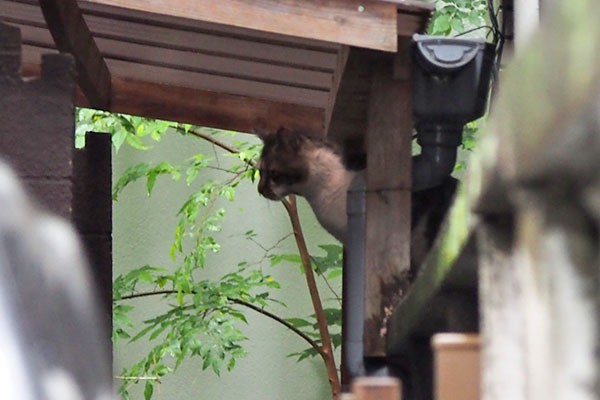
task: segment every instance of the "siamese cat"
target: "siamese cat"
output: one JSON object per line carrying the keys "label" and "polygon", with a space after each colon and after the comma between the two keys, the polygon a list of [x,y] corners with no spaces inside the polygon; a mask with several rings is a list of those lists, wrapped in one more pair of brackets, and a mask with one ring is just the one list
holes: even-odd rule
{"label": "siamese cat", "polygon": [[[364,160],[354,157],[344,156],[339,148],[328,140],[308,134],[281,128],[275,133],[258,133],[264,144],[259,164],[260,176],[258,190],[261,195],[271,200],[279,200],[290,194],[300,195],[306,198],[321,225],[340,242],[345,243],[347,226],[346,202],[347,190],[357,174],[361,174],[365,166]],[[412,223],[411,264],[416,267],[422,262],[435,237],[455,191],[456,179],[448,178],[441,186],[413,193],[412,204]]]}

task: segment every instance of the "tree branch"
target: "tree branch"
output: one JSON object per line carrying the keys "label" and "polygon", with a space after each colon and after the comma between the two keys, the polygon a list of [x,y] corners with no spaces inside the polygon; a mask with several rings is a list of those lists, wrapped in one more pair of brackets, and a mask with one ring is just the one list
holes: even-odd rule
{"label": "tree branch", "polygon": [[238,299],[234,299],[228,298],[228,300],[232,302],[243,306],[251,309],[272,319],[281,324],[285,326],[301,337],[313,347],[321,356],[321,357],[325,357],[322,347],[307,335],[296,327],[295,326],[274,314],[273,314],[250,303],[245,302]]}
{"label": "tree branch", "polygon": [[333,350],[328,325],[316,283],[313,271],[310,257],[303,234],[297,210],[295,196],[290,194],[289,200],[282,199],[282,202],[288,213],[292,226],[297,245],[304,267],[307,284],[315,313],[323,347],[323,357],[328,374],[332,394],[334,399],[338,398],[341,392],[341,387],[334,358]]}
{"label": "tree branch", "polygon": [[341,307],[342,303],[342,299],[341,298],[331,285],[329,281],[325,275],[321,272],[320,271],[320,266],[319,264],[313,256],[309,256],[314,264],[317,265],[317,273],[323,280],[328,288],[340,305]]}
{"label": "tree branch", "polygon": [[[228,144],[217,139],[212,136],[197,130],[191,129],[187,132],[193,135],[208,141],[213,144],[231,153],[236,154],[240,153],[238,149]],[[256,165],[253,161],[249,160],[248,163],[254,167],[256,167]],[[180,130],[182,128],[176,128]]]}
{"label": "tree branch", "polygon": [[[295,196],[291,195],[288,200],[282,199],[281,201],[288,213],[292,226],[298,249],[304,266],[307,283],[310,295],[317,320],[319,331],[323,345],[320,353],[324,361],[328,375],[332,394],[334,399],[338,398],[341,392],[341,387],[335,363],[331,339],[329,333],[328,325],[312,269],[310,257],[303,234],[296,206]],[[189,130],[188,132],[196,136],[206,140],[232,153],[239,153],[238,149],[211,136],[196,130]],[[256,168],[256,163],[249,159],[248,164]]]}
{"label": "tree branch", "polygon": [[[299,329],[280,317],[272,313],[250,303],[237,299],[228,297],[228,301],[251,309],[283,325],[295,333],[303,339],[321,355],[325,359],[325,355],[320,345]],[[126,300],[157,295],[177,294],[179,292],[175,290],[158,290],[160,291],[143,292],[122,296],[121,300]]]}

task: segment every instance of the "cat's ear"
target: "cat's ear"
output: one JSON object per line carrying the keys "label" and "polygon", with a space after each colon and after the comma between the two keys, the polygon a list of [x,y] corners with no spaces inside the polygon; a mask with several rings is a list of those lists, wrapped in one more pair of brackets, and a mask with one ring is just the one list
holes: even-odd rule
{"label": "cat's ear", "polygon": [[290,129],[282,127],[278,130],[277,135],[279,142],[283,144],[286,148],[296,153],[300,152],[304,147],[306,140],[305,136],[300,133]]}

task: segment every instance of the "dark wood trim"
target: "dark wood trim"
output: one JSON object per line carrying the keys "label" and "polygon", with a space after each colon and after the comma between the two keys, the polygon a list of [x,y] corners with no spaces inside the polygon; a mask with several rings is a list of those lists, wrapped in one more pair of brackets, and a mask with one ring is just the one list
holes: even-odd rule
{"label": "dark wood trim", "polygon": [[77,0],[38,0],[46,22],[58,49],[62,52],[70,53],[75,57],[78,76],[77,80],[79,85],[83,90],[91,105],[97,108],[106,109],[110,108],[111,78],[109,70],[100,52],[77,4]]}
{"label": "dark wood trim", "polygon": [[339,82],[335,91],[330,94],[330,107],[327,130],[327,136],[332,140],[345,145],[349,143],[361,145],[366,134],[367,126],[368,103],[371,87],[371,74],[373,62],[377,53],[368,50],[351,47],[345,56],[345,65],[337,67],[344,69],[337,73]]}
{"label": "dark wood trim", "polygon": [[[110,111],[204,126],[251,133],[257,129],[276,130],[282,126],[291,129],[306,131],[321,135],[324,134],[325,110],[317,107],[304,106],[229,94],[118,78],[114,78],[112,84],[112,94]],[[30,77],[38,76],[41,70],[38,63],[23,63],[23,75]],[[81,91],[77,90],[76,105],[83,107],[91,106]]]}
{"label": "dark wood trim", "polygon": [[395,79],[395,57],[390,55],[376,59],[373,71],[370,94],[366,142],[367,154],[367,180],[365,258],[366,258],[365,293],[364,356],[369,357],[382,357],[386,356],[385,339],[387,332],[387,322],[394,307],[407,291],[409,284],[411,230],[411,186],[412,170],[411,147],[413,123],[412,118],[412,83],[409,75]]}
{"label": "dark wood trim", "polygon": [[397,5],[375,0],[306,0],[301,2],[294,0],[265,0],[258,2],[242,2],[234,0],[207,0],[199,7],[196,0],[183,0],[167,2],[151,2],[139,0],[91,0],[90,3],[121,7],[128,9],[253,29],[262,31],[381,50],[395,52],[397,47]]}
{"label": "dark wood trim", "polygon": [[196,125],[253,133],[256,129],[275,130],[281,127],[312,132],[322,134],[324,127],[324,110],[316,107],[304,106],[259,99],[237,95],[164,85],[117,78],[113,80],[113,95],[111,101],[111,111],[167,120],[189,123]]}

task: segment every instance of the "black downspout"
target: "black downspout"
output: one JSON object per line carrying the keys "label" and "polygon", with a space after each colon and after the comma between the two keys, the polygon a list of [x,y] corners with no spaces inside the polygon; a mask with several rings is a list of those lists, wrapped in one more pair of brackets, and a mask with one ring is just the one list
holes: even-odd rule
{"label": "black downspout", "polygon": [[436,124],[427,125],[423,124],[418,127],[417,143],[421,146],[421,154],[417,156],[413,157],[412,186],[412,191],[414,192],[434,187],[442,184],[443,180],[453,172],[457,156],[457,150],[462,141],[462,125],[453,127]]}
{"label": "black downspout", "polygon": [[[414,71],[413,108],[418,135],[417,140],[422,149],[421,154],[413,158],[413,192],[438,186],[454,169],[458,147],[462,141],[463,125],[483,115],[486,107],[491,73],[495,58],[494,46],[482,41],[414,35],[413,40]],[[365,264],[366,204],[366,184],[363,174],[358,174],[349,189],[347,199],[348,228],[343,279],[343,336],[342,355],[344,372],[350,379],[361,376],[399,375],[392,364],[383,359],[363,358]]]}

